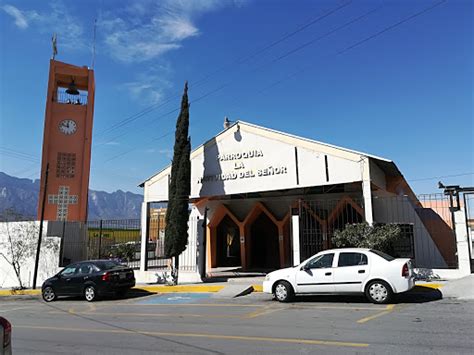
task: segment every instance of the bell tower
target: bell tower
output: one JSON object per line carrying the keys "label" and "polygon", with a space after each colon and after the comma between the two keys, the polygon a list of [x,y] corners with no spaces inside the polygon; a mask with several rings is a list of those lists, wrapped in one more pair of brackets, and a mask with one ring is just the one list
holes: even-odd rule
{"label": "bell tower", "polygon": [[[44,220],[71,221],[86,221],[89,183],[95,85],[93,70],[86,67],[79,67],[51,59],[50,64],[49,77],[45,116],[39,201],[38,206],[38,219],[40,219],[43,200],[45,196]],[[46,185],[46,195],[44,190]]]}

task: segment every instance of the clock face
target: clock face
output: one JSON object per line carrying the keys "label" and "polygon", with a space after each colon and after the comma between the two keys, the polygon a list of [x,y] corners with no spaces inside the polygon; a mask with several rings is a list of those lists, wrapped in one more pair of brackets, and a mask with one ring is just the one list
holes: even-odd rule
{"label": "clock face", "polygon": [[70,119],[65,119],[59,123],[59,131],[64,134],[66,135],[70,135],[75,133],[77,129],[77,125],[75,121]]}

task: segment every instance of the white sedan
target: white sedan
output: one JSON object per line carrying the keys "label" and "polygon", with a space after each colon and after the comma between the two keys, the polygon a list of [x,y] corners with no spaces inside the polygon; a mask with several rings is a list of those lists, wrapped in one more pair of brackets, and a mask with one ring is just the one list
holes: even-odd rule
{"label": "white sedan", "polygon": [[277,270],[266,275],[263,285],[263,292],[273,294],[276,299],[281,302],[290,301],[294,295],[317,294],[364,294],[372,303],[389,303],[392,299],[394,294],[408,291],[414,287],[414,275],[410,259],[396,259],[386,254],[376,250],[357,248],[342,248],[322,251],[294,267]]}

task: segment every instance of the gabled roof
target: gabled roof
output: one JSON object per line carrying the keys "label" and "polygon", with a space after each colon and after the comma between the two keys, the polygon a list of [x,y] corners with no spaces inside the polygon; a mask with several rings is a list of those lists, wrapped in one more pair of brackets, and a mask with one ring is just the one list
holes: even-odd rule
{"label": "gabled roof", "polygon": [[[228,128],[221,131],[217,135],[195,148],[191,153],[191,158],[202,148],[209,144],[215,143],[216,139],[236,125],[250,127],[254,129],[290,138],[310,143],[317,144],[331,148],[370,158],[376,161],[380,167],[388,174],[393,176],[402,174],[391,160],[373,155],[330,144],[311,139],[298,136],[272,129],[264,127],[243,121],[239,120],[232,123]],[[168,166],[160,170],[138,185],[140,187],[144,187],[145,182],[158,175],[171,167],[169,164]]]}

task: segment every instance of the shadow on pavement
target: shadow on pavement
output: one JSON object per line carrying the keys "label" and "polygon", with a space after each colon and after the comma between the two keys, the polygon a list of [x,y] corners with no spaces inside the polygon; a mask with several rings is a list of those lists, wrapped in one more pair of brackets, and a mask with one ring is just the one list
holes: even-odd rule
{"label": "shadow on pavement", "polygon": [[[396,304],[407,303],[423,303],[441,300],[443,297],[440,290],[421,286],[417,286],[408,292],[400,294],[396,294],[392,303]],[[308,302],[323,303],[337,303],[366,304],[370,303],[364,295],[318,295],[298,296],[294,298],[291,303],[295,304]]]}
{"label": "shadow on pavement", "polygon": [[[140,298],[156,294],[156,293],[141,289],[132,289],[125,295],[120,297],[112,294],[108,295],[101,296],[96,300],[92,303],[104,301],[119,300],[123,300]],[[81,301],[88,302],[81,296],[65,296],[63,297],[59,297],[55,302],[70,301]]]}
{"label": "shadow on pavement", "polygon": [[417,286],[408,292],[401,294],[397,295],[395,299],[396,303],[423,303],[435,301],[440,300],[443,298],[442,292],[440,290],[422,286]]}

